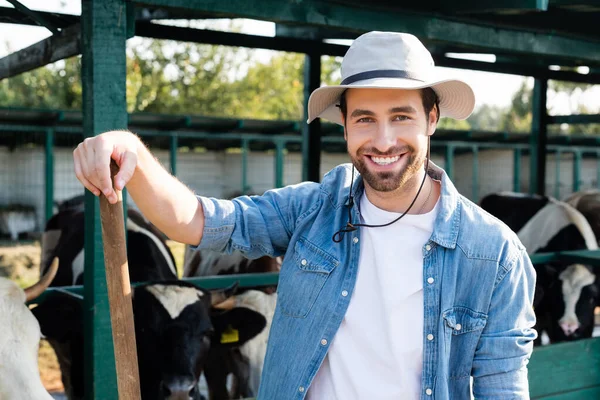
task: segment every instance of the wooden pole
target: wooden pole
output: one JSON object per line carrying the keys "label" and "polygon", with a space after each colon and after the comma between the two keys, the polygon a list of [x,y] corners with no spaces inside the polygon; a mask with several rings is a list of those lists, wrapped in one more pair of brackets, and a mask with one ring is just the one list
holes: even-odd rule
{"label": "wooden pole", "polygon": [[[122,198],[122,192],[117,190],[118,202],[113,205],[109,203],[105,196],[100,196],[100,210],[108,295],[115,357],[119,400],[137,400],[141,399],[135,332],[132,305],[132,294],[129,277],[126,247]],[[118,171],[118,167],[115,162],[111,160],[111,178],[114,183],[114,177]]]}

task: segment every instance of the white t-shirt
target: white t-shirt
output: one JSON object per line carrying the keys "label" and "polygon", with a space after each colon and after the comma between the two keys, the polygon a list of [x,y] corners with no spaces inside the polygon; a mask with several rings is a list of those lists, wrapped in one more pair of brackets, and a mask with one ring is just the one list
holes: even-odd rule
{"label": "white t-shirt", "polygon": [[[309,400],[395,399],[419,399],[421,390],[423,335],[423,258],[422,249],[431,236],[439,207],[437,203],[432,211],[421,215],[408,214],[398,221],[386,227],[369,228],[361,227],[361,245],[357,280],[347,312],[323,362],[307,394]],[[362,223],[381,224],[390,222],[400,215],[377,208],[363,195],[360,204]]]}

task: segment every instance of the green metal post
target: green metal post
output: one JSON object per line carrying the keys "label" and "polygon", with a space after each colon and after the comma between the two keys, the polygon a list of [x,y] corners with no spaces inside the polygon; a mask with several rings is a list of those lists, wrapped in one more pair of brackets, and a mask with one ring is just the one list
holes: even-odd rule
{"label": "green metal post", "polygon": [[241,159],[242,167],[242,172],[241,183],[242,193],[246,193],[249,190],[247,181],[248,163],[249,140],[245,139],[242,139],[241,147],[242,161]]}
{"label": "green metal post", "polygon": [[479,199],[479,170],[478,153],[479,149],[475,144],[472,148],[473,157],[472,174],[472,201],[477,203]]}
{"label": "green metal post", "polygon": [[54,191],[54,129],[49,127],[46,131],[45,150],[45,220],[48,221],[52,217],[53,213]]}
{"label": "green metal post", "polygon": [[447,144],[445,150],[445,169],[447,174],[450,179],[453,179],[454,154],[454,146],[451,144]]}
{"label": "green metal post", "polygon": [[513,191],[516,192],[520,192],[521,190],[520,186],[521,164],[522,153],[520,148],[515,148],[517,149],[514,149],[513,172]]}
{"label": "green metal post", "polygon": [[278,188],[283,187],[284,183],[284,178],[283,174],[284,170],[284,156],[285,142],[281,140],[277,140],[275,143],[276,147],[275,168],[275,187]]}
{"label": "green metal post", "polygon": [[597,159],[597,188],[599,188],[600,190],[600,153],[599,151],[596,155]]}
{"label": "green metal post", "polygon": [[175,176],[177,175],[177,163],[178,141],[178,137],[176,133],[172,133],[170,137],[170,166],[171,174]]}
{"label": "green metal post", "polygon": [[582,161],[582,152],[579,150],[575,150],[574,152],[573,167],[573,192],[576,192],[580,190],[580,176]]}
{"label": "green metal post", "polygon": [[547,122],[548,118],[547,109],[547,95],[548,81],[544,78],[536,78],[533,91],[532,126],[530,138],[530,172],[529,193],[536,193],[540,195],[545,195],[546,157],[547,131]]}
{"label": "green metal post", "polygon": [[302,134],[303,138],[302,145],[302,154],[303,158],[302,165],[302,180],[306,181],[308,180],[316,182],[320,181],[321,142],[321,126],[320,119],[315,120],[308,125],[306,121],[308,117],[308,102],[311,92],[320,87],[321,81],[321,55],[315,52],[305,55],[304,74],[304,117],[302,123]]}
{"label": "green metal post", "polygon": [[[86,136],[93,136],[109,130],[127,128],[126,87],[126,0],[107,0],[103,1],[83,0],[81,17],[82,35],[82,70],[83,130]],[[98,199],[86,190],[85,207],[85,234],[84,301],[84,355],[85,399],[118,399],[113,345],[105,273]]]}
{"label": "green metal post", "polygon": [[561,155],[562,153],[560,149],[557,149],[555,155],[555,188],[554,197],[558,199],[560,198],[560,179]]}

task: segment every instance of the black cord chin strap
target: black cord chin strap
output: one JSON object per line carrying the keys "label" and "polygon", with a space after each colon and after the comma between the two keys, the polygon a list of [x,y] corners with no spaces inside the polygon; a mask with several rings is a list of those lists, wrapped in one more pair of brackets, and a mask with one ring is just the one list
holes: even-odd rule
{"label": "black cord chin strap", "polygon": [[378,225],[362,224],[359,223],[355,224],[352,223],[352,218],[351,211],[354,204],[354,198],[352,190],[353,189],[354,173],[354,165],[352,165],[352,176],[349,194],[348,215],[348,221],[345,227],[339,230],[333,235],[332,239],[336,244],[342,241],[344,233],[348,233],[357,230],[359,226],[366,227],[383,227],[388,226],[396,222],[402,218],[408,213],[415,203],[420,194],[425,182],[427,176],[430,157],[430,135],[428,137],[427,157],[425,167],[425,174],[418,191],[413,200],[405,212],[395,219],[387,223]]}

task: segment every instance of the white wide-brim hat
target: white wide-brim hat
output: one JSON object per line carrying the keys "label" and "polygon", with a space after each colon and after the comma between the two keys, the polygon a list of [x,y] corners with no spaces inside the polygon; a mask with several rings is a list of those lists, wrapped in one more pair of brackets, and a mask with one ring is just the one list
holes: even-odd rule
{"label": "white wide-brim hat", "polygon": [[437,75],[432,56],[422,43],[413,34],[375,31],[364,34],[357,38],[349,48],[343,59],[341,68],[342,80],[340,85],[319,87],[311,94],[308,104],[308,123],[319,117],[343,125],[342,116],[338,107],[341,94],[348,88],[396,89],[420,89],[429,87],[433,89],[439,98],[440,116],[458,119],[466,119],[473,111],[475,104],[475,96],[473,90],[466,82],[456,79],[441,79]]}

